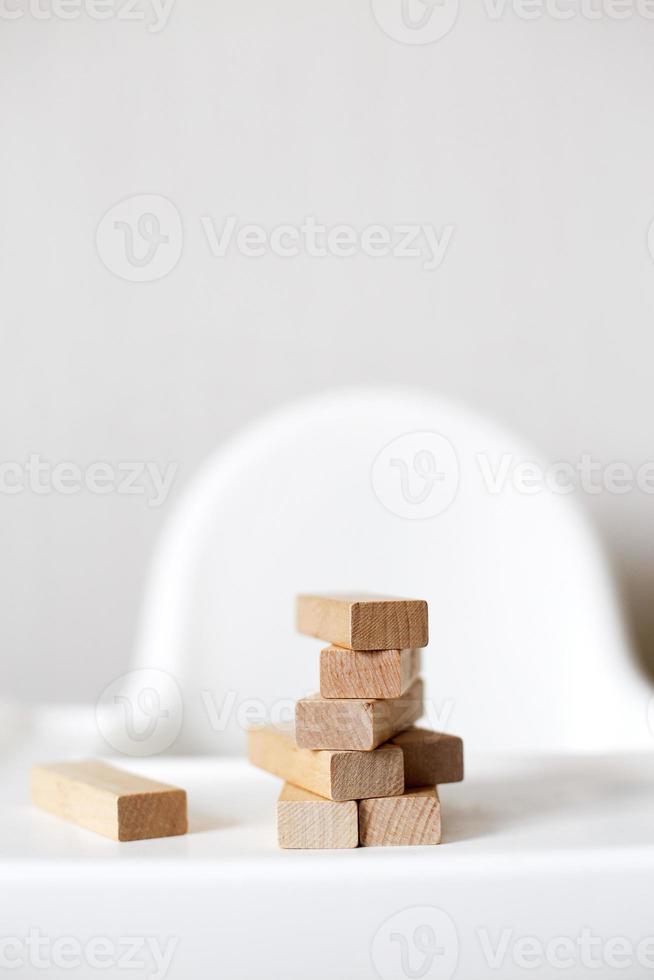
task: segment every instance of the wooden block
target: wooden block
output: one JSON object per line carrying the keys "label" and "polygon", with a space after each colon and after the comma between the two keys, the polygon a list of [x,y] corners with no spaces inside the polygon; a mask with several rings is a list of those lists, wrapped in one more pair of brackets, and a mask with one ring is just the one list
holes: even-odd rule
{"label": "wooden block", "polygon": [[327,749],[372,750],[415,722],[423,714],[423,683],[418,678],[401,697],[390,699],[323,699],[317,694],[296,702],[295,731],[298,746],[302,748]]}
{"label": "wooden block", "polygon": [[328,646],[321,651],[320,664],[320,694],[322,698],[373,698],[378,699],[399,697],[406,691],[417,677],[420,670],[421,658],[420,649],[365,651],[350,650],[335,646]]}
{"label": "wooden block", "polygon": [[424,600],[404,599],[362,594],[354,595],[299,595],[297,602],[297,629],[301,633],[316,637],[336,645],[360,651],[374,651],[425,647],[428,642],[428,613],[427,604]]}
{"label": "wooden block", "polygon": [[405,788],[435,785],[460,781],[464,778],[463,751],[463,743],[461,737],[414,727],[391,738],[391,743],[400,747],[404,755]]}
{"label": "wooden block", "polygon": [[358,805],[356,801],[339,802],[326,799],[301,788],[285,783],[277,802],[277,821],[278,841],[280,848],[299,848],[316,849],[339,848],[353,848],[358,846]]}
{"label": "wooden block", "polygon": [[32,799],[34,804],[62,818],[115,840],[126,841],[182,835],[187,832],[187,800],[185,790],[129,773],[98,761],[89,760],[81,762],[64,763],[34,767],[32,771]]}
{"label": "wooden block", "polygon": [[440,806],[437,789],[433,787],[413,789],[397,797],[360,801],[359,806],[359,838],[361,846],[377,846],[439,844],[441,840],[441,821]]}
{"label": "wooden block", "polygon": [[250,729],[248,736],[248,750],[251,763],[289,782],[326,798],[337,801],[355,800],[378,796],[400,795],[404,791],[402,751],[398,746],[385,746],[372,752],[352,751],[314,751],[297,747],[292,727],[285,730],[271,725]]}

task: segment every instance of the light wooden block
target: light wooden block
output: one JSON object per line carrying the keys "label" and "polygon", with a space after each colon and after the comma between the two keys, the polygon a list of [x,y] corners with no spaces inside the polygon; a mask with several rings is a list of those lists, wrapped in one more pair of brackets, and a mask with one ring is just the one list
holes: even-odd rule
{"label": "light wooden block", "polygon": [[356,801],[339,802],[326,799],[301,788],[285,783],[277,802],[277,820],[278,842],[281,848],[327,849],[334,848],[353,848],[358,846],[358,805]]}
{"label": "light wooden block", "polygon": [[361,594],[353,595],[300,595],[297,600],[297,628],[300,633],[319,638],[335,645],[361,651],[374,651],[425,647],[428,642],[428,609],[426,601]]}
{"label": "light wooden block", "polygon": [[327,749],[372,750],[415,722],[423,713],[423,683],[418,678],[401,697],[390,699],[323,699],[317,694],[296,702],[295,731],[298,747],[312,749]]}
{"label": "light wooden block", "polygon": [[373,698],[378,699],[399,697],[408,689],[419,674],[421,663],[420,649],[365,651],[350,650],[332,645],[322,649],[320,659],[320,694],[322,698]]}
{"label": "light wooden block", "polygon": [[397,735],[391,740],[391,744],[399,746],[403,750],[404,758],[405,788],[442,784],[460,781],[464,778],[463,743],[461,737],[414,727]]}
{"label": "light wooden block", "polygon": [[435,845],[441,843],[441,820],[440,805],[437,789],[431,787],[411,790],[398,797],[360,801],[359,806],[359,838],[361,846],[427,845]]}
{"label": "light wooden block", "polygon": [[38,766],[32,769],[32,800],[35,805],[62,818],[115,840],[126,841],[182,835],[187,832],[187,800],[185,790],[139,776],[94,760]]}
{"label": "light wooden block", "polygon": [[326,798],[337,801],[355,800],[378,796],[400,795],[404,790],[402,750],[396,746],[385,746],[372,752],[354,751],[316,751],[300,748],[296,744],[292,728],[284,729],[264,725],[248,732],[248,752],[251,763],[293,784]]}

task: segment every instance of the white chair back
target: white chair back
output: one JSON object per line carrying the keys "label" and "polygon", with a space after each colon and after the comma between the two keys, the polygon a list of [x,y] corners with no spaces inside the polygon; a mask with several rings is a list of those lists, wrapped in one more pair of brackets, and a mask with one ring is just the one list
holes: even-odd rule
{"label": "white chair back", "polygon": [[[531,478],[520,488],[511,477],[515,463],[538,460],[537,454],[499,426],[429,394],[394,390],[341,391],[289,406],[240,434],[208,460],[186,491],[164,531],[152,569],[127,703],[145,718],[154,706],[145,695],[164,681],[154,700],[170,729],[174,751],[235,753],[244,750],[244,727],[265,717],[284,718],[296,698],[318,689],[318,641],[294,633],[294,596],[299,592],[364,591],[428,599],[430,614],[430,643],[422,658],[427,697],[426,724],[461,734],[469,746],[505,750],[606,750],[651,746],[647,715],[649,688],[633,666],[607,564],[589,524],[573,498],[546,487],[534,493]],[[178,685],[185,712],[181,721],[175,692]],[[147,731],[141,740],[145,754],[150,744]],[[165,736],[156,749],[168,747]]]}

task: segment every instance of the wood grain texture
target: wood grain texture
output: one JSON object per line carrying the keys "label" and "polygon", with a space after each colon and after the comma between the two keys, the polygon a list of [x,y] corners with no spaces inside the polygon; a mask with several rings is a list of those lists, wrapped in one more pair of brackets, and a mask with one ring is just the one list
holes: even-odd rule
{"label": "wood grain texture", "polygon": [[408,689],[419,674],[421,662],[421,651],[416,649],[368,651],[350,650],[332,645],[322,649],[320,659],[320,697],[325,698],[370,698],[379,699],[399,697]]}
{"label": "wood grain texture", "polygon": [[418,678],[401,697],[390,699],[323,699],[317,694],[296,702],[295,732],[298,747],[314,749],[344,749],[369,751],[413,724],[423,714],[423,683]]}
{"label": "wood grain texture", "polygon": [[328,799],[339,801],[355,800],[378,796],[400,795],[404,789],[402,749],[395,746],[385,746],[372,752],[354,751],[314,751],[297,747],[292,727],[285,729],[264,725],[248,732],[248,752],[251,763],[295,785]]}
{"label": "wood grain texture", "polygon": [[32,773],[32,800],[35,805],[69,821],[118,841],[128,841],[181,835],[187,832],[187,798],[184,790],[142,777],[94,760],[71,762],[33,767]]}
{"label": "wood grain texture", "polygon": [[404,757],[405,785],[407,789],[429,785],[436,785],[460,781],[464,778],[463,743],[461,737],[414,727],[392,738],[390,743],[401,747]]}
{"label": "wood grain texture", "polygon": [[428,607],[424,600],[406,599],[360,594],[342,595],[299,595],[297,601],[297,628],[300,633],[319,638],[333,644],[359,651],[374,651],[425,647],[428,642]]}
{"label": "wood grain texture", "polygon": [[359,805],[359,838],[361,846],[432,845],[441,843],[441,813],[437,789],[432,787],[411,790],[398,797],[361,801]]}
{"label": "wood grain texture", "polygon": [[286,783],[282,790],[277,803],[277,821],[278,843],[281,848],[327,849],[336,848],[353,848],[358,846],[358,805],[356,801],[339,802],[325,799],[313,793]]}

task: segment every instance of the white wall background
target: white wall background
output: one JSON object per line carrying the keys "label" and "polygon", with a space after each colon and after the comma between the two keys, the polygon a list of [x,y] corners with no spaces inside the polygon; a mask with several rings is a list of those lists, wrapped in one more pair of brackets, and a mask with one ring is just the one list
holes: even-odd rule
{"label": "white wall background", "polygon": [[[128,662],[148,559],[170,503],[203,457],[238,426],[288,399],[336,385],[370,381],[415,383],[453,396],[512,425],[555,459],[625,460],[636,466],[653,458],[654,266],[646,238],[654,213],[654,22],[627,3],[630,17],[588,19],[571,0],[572,19],[524,19],[510,6],[495,20],[482,3],[466,4],[448,35],[430,44],[405,44],[383,33],[367,0],[251,0],[241,3],[177,0],[164,30],[149,32],[152,7],[142,0],[146,21],[91,17],[38,19],[23,0],[6,0],[0,35],[0,242],[1,262],[0,459],[23,462],[32,453],[54,462],[172,461],[179,467],[172,495],[157,509],[135,494],[0,493],[2,695],[33,700],[93,698]],[[223,259],[211,255],[200,219],[209,215],[219,232],[228,215],[269,228],[313,216],[328,225],[424,223],[455,228],[441,267],[427,271],[416,258],[246,256],[231,249]],[[106,210],[126,197],[159,193],[175,204],[184,223],[181,258],[169,275],[150,283],[128,281],[108,271],[95,246],[96,228]],[[636,491],[581,496],[597,520],[622,581],[642,651],[654,644],[652,495]]]}

